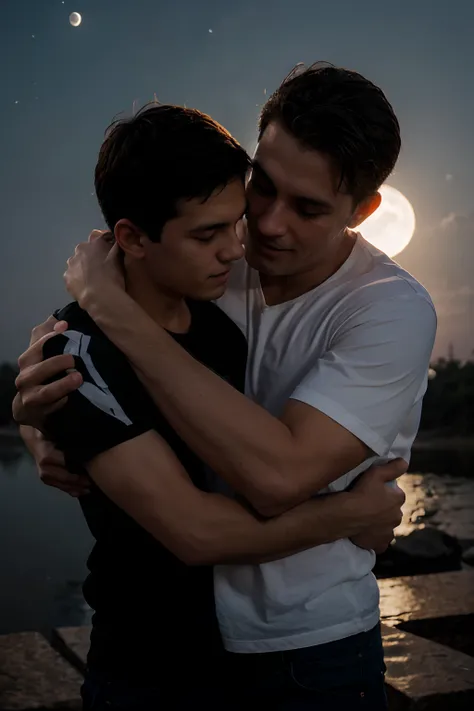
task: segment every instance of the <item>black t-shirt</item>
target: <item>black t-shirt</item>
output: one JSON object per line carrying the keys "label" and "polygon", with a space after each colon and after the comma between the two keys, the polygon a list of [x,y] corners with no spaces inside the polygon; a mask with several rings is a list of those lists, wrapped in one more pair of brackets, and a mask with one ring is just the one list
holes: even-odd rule
{"label": "black t-shirt", "polygon": [[[83,588],[85,599],[95,612],[88,664],[94,670],[115,678],[145,680],[157,683],[170,678],[176,665],[182,669],[188,658],[194,673],[201,677],[209,665],[209,660],[222,650],[215,612],[212,566],[186,566],[100,491],[93,483],[91,493],[81,498],[80,503],[89,528],[96,542],[88,561],[89,574]],[[75,355],[76,368],[83,374],[84,384],[71,395],[63,408],[49,416],[46,425],[51,437],[64,453],[69,470],[81,471],[84,464],[98,454],[150,430],[156,430],[166,440],[187,471],[195,486],[207,491],[208,469],[171,428],[142,385],[125,357],[75,302],[56,312],[55,317],[68,321],[68,331],[45,342],[43,349],[45,358],[66,352]],[[190,302],[191,326],[187,334],[171,334],[190,354],[241,391],[244,387],[247,344],[238,327],[213,303]]]}

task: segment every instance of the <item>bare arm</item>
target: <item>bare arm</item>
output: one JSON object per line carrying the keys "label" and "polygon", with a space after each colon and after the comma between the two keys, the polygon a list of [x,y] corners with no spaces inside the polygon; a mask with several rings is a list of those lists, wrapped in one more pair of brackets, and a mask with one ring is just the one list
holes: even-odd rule
{"label": "bare arm", "polygon": [[97,456],[87,467],[90,475],[107,496],[178,557],[189,565],[228,563],[258,563],[284,557],[315,546],[354,535],[365,530],[370,523],[381,523],[383,515],[389,528],[398,523],[398,508],[401,503],[400,495],[384,485],[384,477],[367,484],[372,493],[368,497],[366,490],[339,494],[313,499],[274,519],[261,520],[237,502],[221,495],[205,493],[195,487],[167,443],[155,432],[148,432]]}
{"label": "bare arm", "polygon": [[349,431],[322,413],[302,403],[290,401],[281,419],[276,418],[202,365],[183,349],[162,329],[122,290],[114,289],[113,293],[103,293],[100,302],[93,299],[82,304],[104,332],[129,359],[146,388],[173,427],[194,451],[235,489],[240,492],[264,515],[279,513],[307,499],[330,482],[359,465],[370,455],[370,449]]}
{"label": "bare arm", "polygon": [[305,382],[300,383],[278,419],[197,362],[120,289],[111,294],[85,296],[85,307],[109,337],[128,357],[146,388],[174,428],[193,450],[264,515],[274,515],[304,501],[336,479],[358,467],[374,455],[385,457],[426,381],[426,375],[436,330],[436,317],[430,303],[422,297],[391,298],[382,303],[369,303],[354,314],[335,339],[331,350],[315,362]]}
{"label": "bare arm", "polygon": [[[299,550],[309,540],[310,546],[345,536],[358,528],[357,521],[368,526],[351,539],[357,544],[369,549],[384,550],[392,538],[392,530],[400,521],[400,509],[404,496],[385,487],[384,482],[395,478],[406,471],[406,463],[397,461],[383,467],[373,468],[361,477],[353,493],[317,499],[291,512],[283,519],[263,522],[232,501],[200,492],[192,487],[179,465],[176,476],[183,478],[186,484],[182,501],[190,495],[202,503],[211,504],[210,517],[205,516],[207,509],[196,509],[201,517],[184,520],[193,527],[184,531],[178,527],[176,543],[186,559],[196,557],[195,547],[186,548],[190,538],[181,536],[191,534],[191,541],[211,541],[212,545],[199,547],[197,554],[207,561],[216,543],[225,545],[227,538],[221,539],[229,525],[236,536],[237,546],[246,539],[239,527],[233,524],[236,511],[240,521],[249,526],[245,530],[250,537],[249,559],[256,555],[255,543],[262,540],[258,535],[273,536],[274,524],[276,533],[281,532],[281,542],[272,537],[265,539],[258,560],[266,560],[277,555],[281,556]],[[70,419],[75,410],[61,404],[67,397],[76,402],[77,395],[71,375],[44,386],[44,381],[75,365],[71,355],[59,355],[42,362],[42,349],[45,338],[49,338],[51,328],[44,324],[46,332],[20,359],[22,370],[18,383],[21,387],[16,402],[17,418],[25,422],[43,423],[45,416],[61,407],[60,423],[68,431],[101,427],[91,411],[81,426],[77,411],[72,423]],[[36,461],[42,482],[76,495],[86,493],[89,480],[66,471],[63,455],[38,431],[30,427],[21,427],[22,434]],[[141,447],[139,454],[150,467],[150,481],[156,474],[154,456],[160,456],[160,450],[155,453],[156,441],[150,438]],[[146,488],[143,508],[140,503],[140,487],[134,499],[139,507],[138,518],[145,512],[151,501]],[[171,512],[170,531],[179,519],[172,499],[167,511]],[[153,523],[155,513],[160,511],[161,497],[151,509],[149,518]],[[103,468],[108,460],[114,465],[112,458],[107,460],[100,457],[98,475],[102,477]],[[224,559],[219,545],[216,560]],[[224,508],[219,511],[215,508],[221,501]],[[153,528],[152,533],[160,539],[160,533]],[[271,549],[266,548],[265,540],[270,540]],[[103,457],[113,457],[113,450]],[[166,500],[169,490],[165,489],[163,493]],[[132,502],[126,498],[124,508]],[[230,517],[223,516],[230,508]],[[355,490],[358,495],[358,503],[356,507]],[[123,463],[120,457],[117,468]]]}

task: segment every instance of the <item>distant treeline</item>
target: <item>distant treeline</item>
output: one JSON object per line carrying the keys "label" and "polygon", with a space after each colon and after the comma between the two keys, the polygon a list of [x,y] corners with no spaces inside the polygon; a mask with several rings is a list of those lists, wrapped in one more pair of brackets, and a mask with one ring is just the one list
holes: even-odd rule
{"label": "distant treeline", "polygon": [[[456,436],[474,434],[474,362],[462,363],[458,361],[442,359],[432,365],[435,376],[429,382],[428,389],[424,399],[424,403],[420,430],[425,431],[441,431],[447,436],[451,435]],[[18,373],[18,369],[10,364],[5,363],[0,366],[0,427],[12,424],[11,404],[16,392],[15,385],[15,379]]]}

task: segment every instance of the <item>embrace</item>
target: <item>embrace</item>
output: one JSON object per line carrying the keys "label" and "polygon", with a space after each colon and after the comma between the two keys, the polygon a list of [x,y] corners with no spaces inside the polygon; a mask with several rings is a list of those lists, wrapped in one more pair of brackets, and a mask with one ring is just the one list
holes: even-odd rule
{"label": "embrace", "polygon": [[292,72],[262,107],[257,150],[252,159],[222,125],[195,109],[156,104],[112,125],[100,149],[95,175],[96,194],[109,232],[94,231],[69,260],[64,281],[73,300],[33,331],[29,349],[21,356],[14,413],[44,482],[76,495],[95,541],[83,594],[94,613],[88,666],[82,691],[84,711],[214,710],[269,709],[276,711],[386,709],[377,581],[372,573],[376,553],[386,550],[400,521],[404,495],[395,482],[406,470],[419,422],[436,328],[436,315],[428,293],[410,274],[362,238],[356,227],[380,206],[379,188],[395,167],[401,144],[398,120],[383,91],[358,73],[323,63]]}

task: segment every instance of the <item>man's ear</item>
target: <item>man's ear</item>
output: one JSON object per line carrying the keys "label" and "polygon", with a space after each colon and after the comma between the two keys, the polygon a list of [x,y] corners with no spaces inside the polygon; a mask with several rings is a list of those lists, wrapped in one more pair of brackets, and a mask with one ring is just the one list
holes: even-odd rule
{"label": "man's ear", "polygon": [[381,203],[382,198],[380,192],[376,192],[363,200],[358,204],[354,213],[348,225],[349,228],[354,229],[359,225],[377,210]]}
{"label": "man's ear", "polygon": [[114,235],[116,243],[125,255],[127,255],[133,259],[142,259],[145,254],[143,244],[143,240],[144,234],[134,223],[127,219],[121,219],[116,224],[114,230]]}

